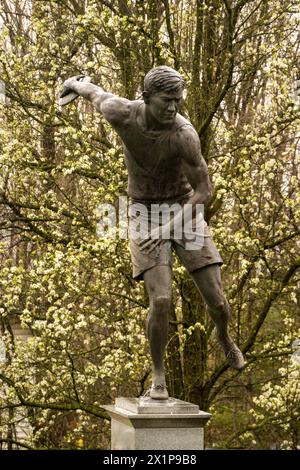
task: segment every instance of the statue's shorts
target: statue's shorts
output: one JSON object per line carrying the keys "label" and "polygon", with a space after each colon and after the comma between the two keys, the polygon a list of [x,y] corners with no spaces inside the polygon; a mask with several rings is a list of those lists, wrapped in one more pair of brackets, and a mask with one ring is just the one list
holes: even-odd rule
{"label": "statue's shorts", "polygon": [[148,270],[156,266],[168,266],[172,267],[173,262],[172,251],[176,253],[188,272],[190,273],[208,265],[215,264],[223,265],[223,261],[213,240],[208,227],[200,212],[196,218],[192,219],[192,223],[185,223],[183,231],[181,224],[177,232],[173,238],[164,236],[162,241],[151,251],[142,250],[140,244],[141,240],[148,238],[149,233],[165,224],[171,214],[176,214],[185,204],[191,193],[180,199],[167,200],[161,201],[151,201],[131,200],[129,208],[130,246],[131,255],[133,266],[133,278],[137,280],[143,279],[143,273]]}

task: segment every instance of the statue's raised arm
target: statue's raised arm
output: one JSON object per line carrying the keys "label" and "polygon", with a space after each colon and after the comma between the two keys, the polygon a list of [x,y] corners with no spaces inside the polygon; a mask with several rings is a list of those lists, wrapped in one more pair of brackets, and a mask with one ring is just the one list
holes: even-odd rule
{"label": "statue's raised arm", "polygon": [[97,111],[101,112],[107,121],[114,125],[121,125],[124,119],[124,115],[130,108],[131,101],[117,96],[109,92],[107,92],[101,87],[91,83],[90,84],[91,78],[83,75],[77,75],[66,80],[63,85],[63,90],[60,96],[59,105],[63,106],[73,101],[80,96],[90,101]]}

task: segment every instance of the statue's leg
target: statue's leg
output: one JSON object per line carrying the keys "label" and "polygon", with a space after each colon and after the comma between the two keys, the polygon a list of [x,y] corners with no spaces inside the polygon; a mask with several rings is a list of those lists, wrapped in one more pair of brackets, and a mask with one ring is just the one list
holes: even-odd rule
{"label": "statue's leg", "polygon": [[223,291],[221,279],[220,268],[218,264],[214,264],[198,269],[190,274],[207,305],[209,313],[216,326],[218,338],[226,356],[230,366],[238,370],[244,368],[244,362],[243,355],[230,337],[228,331],[228,326],[230,319],[230,308]]}
{"label": "statue's leg", "polygon": [[165,379],[164,360],[164,354],[168,338],[168,314],[171,306],[172,298],[172,272],[170,266],[156,266],[146,271],[145,270],[143,277],[149,297],[149,310],[148,317],[146,321],[146,331],[149,342],[153,366],[153,386],[156,386],[159,391],[159,385],[166,387],[166,383]]}

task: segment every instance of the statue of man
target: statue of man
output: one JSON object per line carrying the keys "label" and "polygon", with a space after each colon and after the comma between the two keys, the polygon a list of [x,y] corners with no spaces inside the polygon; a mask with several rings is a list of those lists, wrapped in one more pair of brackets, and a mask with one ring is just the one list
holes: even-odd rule
{"label": "statue of man", "polygon": [[[144,280],[149,297],[149,312],[146,324],[146,331],[152,359],[152,385],[149,392],[151,399],[168,399],[164,366],[164,355],[168,333],[168,315],[172,298],[172,249],[176,252],[203,297],[216,328],[218,338],[230,366],[240,371],[245,365],[243,355],[228,333],[228,325],[230,318],[230,310],[222,288],[220,267],[223,262],[206,224],[203,220],[201,242],[198,247],[190,248],[185,231],[181,237],[175,236],[175,230],[187,206],[192,208],[191,218],[195,219],[196,209],[199,204],[207,204],[211,196],[211,187],[206,163],[201,153],[199,137],[191,123],[179,114],[185,84],[181,75],[175,70],[166,66],[158,66],[149,71],[144,80],[143,99],[132,101],[107,92],[79,76],[70,78],[64,82],[64,90],[61,96],[64,101],[69,93],[73,99],[78,95],[89,100],[111,125],[123,141],[128,175],[128,194],[132,205],[147,207],[145,223],[147,227],[151,219],[151,231],[147,237],[130,236],[130,247],[133,265],[133,278]],[[161,203],[167,208],[172,204],[176,203],[182,209],[167,222],[161,221],[153,228],[151,217]],[[132,221],[136,215],[130,211],[130,217]],[[168,237],[161,235],[168,232]]]}

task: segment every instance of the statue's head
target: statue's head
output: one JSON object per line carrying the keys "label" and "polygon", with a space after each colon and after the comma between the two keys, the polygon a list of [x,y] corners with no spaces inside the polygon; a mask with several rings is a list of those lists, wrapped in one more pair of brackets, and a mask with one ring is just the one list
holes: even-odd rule
{"label": "statue's head", "polygon": [[180,108],[182,101],[185,84],[183,77],[175,70],[167,66],[159,66],[150,70],[147,74],[144,80],[144,85],[143,98],[146,105],[153,116],[158,122],[164,125],[172,124],[174,122],[176,115]]}
{"label": "statue's head", "polygon": [[144,89],[146,93],[152,94],[163,91],[170,91],[175,92],[182,91],[185,87],[185,83],[183,77],[174,69],[170,67],[166,66],[159,66],[150,70],[147,74],[144,79]]}

